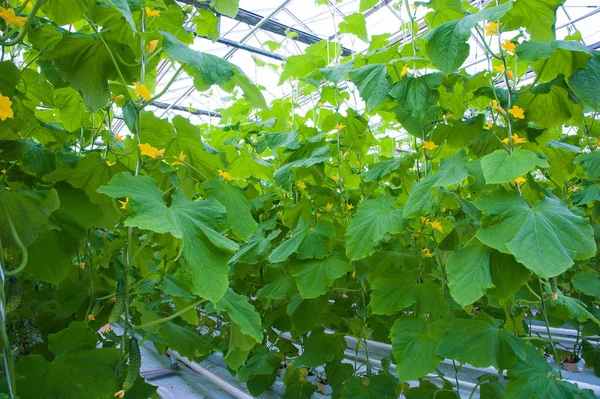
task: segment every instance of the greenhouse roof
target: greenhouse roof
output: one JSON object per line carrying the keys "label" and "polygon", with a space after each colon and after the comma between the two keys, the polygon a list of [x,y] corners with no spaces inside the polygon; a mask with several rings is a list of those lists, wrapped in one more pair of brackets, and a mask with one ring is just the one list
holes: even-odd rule
{"label": "greenhouse roof", "polygon": [[[367,1],[363,0],[316,1],[312,0],[240,0],[240,9],[234,19],[221,14],[219,24],[220,37],[214,42],[208,38],[196,36],[193,45],[195,49],[226,59],[236,65],[253,80],[264,88],[263,93],[267,101],[293,95],[295,87],[287,81],[279,86],[279,78],[285,60],[291,56],[302,54],[309,45],[324,40],[342,43],[342,56],[368,52],[369,43],[359,39],[355,35],[339,33],[339,24],[351,15],[359,12],[360,3],[376,3],[364,12],[369,39],[381,34],[392,44],[410,40],[410,32],[406,29],[410,20],[404,1],[392,0]],[[217,111],[231,104],[231,96],[216,87],[205,93],[194,89],[192,78],[185,74],[181,74],[160,101],[153,104],[158,115],[172,116],[179,114],[190,116],[194,122],[216,123],[220,115]],[[587,0],[566,0],[565,4],[557,9],[557,39],[562,39],[577,32],[581,33],[581,42],[594,50],[600,48],[600,4]],[[483,44],[472,37],[470,43],[471,55],[464,65],[471,74],[490,68]],[[174,69],[167,60],[163,60],[157,79],[157,91],[173,78]],[[418,27],[418,35],[424,34],[427,29],[424,18],[431,9],[410,5]],[[208,2],[193,0],[178,0],[182,4],[193,8],[192,15],[198,15],[200,10],[209,8]],[[470,0],[471,7],[482,8],[489,4],[490,0]],[[195,30],[194,23],[185,27],[191,31]],[[117,131],[125,126],[122,122],[115,127]],[[300,99],[299,104],[311,104]]]}

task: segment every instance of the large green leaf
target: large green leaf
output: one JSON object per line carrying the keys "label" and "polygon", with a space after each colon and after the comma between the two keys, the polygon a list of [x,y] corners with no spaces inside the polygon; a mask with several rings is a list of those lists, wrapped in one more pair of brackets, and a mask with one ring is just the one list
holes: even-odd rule
{"label": "large green leaf", "polygon": [[349,379],[344,386],[341,392],[341,399],[395,399],[398,397],[396,389],[397,383],[397,379],[389,373],[382,373],[381,374],[373,375],[367,380],[363,380],[360,376],[354,376]]}
{"label": "large green leaf", "polygon": [[[53,49],[41,57],[46,60],[51,60],[64,81],[68,82],[72,87],[81,93],[84,103],[92,109],[97,110],[104,106],[109,101],[109,94],[108,81],[117,79],[117,72],[110,53],[118,54],[117,61],[121,59],[131,64],[134,60],[133,53],[126,47],[114,44],[106,40],[102,40],[96,35],[88,35],[76,33],[68,35],[61,39]],[[139,76],[138,68],[131,68],[120,62],[119,67],[125,78],[131,80],[133,76]]]}
{"label": "large green leaf", "polygon": [[491,248],[481,244],[475,244],[458,250],[454,252],[447,258],[446,265],[446,270],[450,292],[455,301],[461,306],[465,306],[471,304],[476,301],[484,295],[487,289],[494,287],[490,270],[490,258]]}
{"label": "large green leaf", "polygon": [[586,68],[575,73],[569,78],[569,85],[577,97],[584,103],[596,111],[600,111],[600,55],[597,55],[587,63]]}
{"label": "large green leaf", "polygon": [[215,200],[193,201],[186,199],[182,191],[178,189],[172,199],[171,207],[167,207],[163,199],[164,193],[158,188],[154,179],[146,176],[133,176],[127,171],[114,176],[107,185],[100,187],[97,191],[115,198],[129,197],[130,201],[127,207],[131,214],[125,221],[125,226],[132,226],[160,233],[170,233],[175,237],[183,241],[183,261],[179,273],[179,277],[188,281],[194,294],[215,302],[221,299],[227,290],[229,268],[227,264],[230,254],[238,249],[237,245],[214,229],[221,229],[225,220],[226,212],[225,208]]}
{"label": "large green leaf", "polygon": [[58,25],[68,25],[80,20],[89,9],[92,3],[92,0],[50,0],[45,4],[43,5],[42,9],[45,15]]}
{"label": "large green leaf", "polygon": [[460,0],[432,0],[428,2],[416,1],[414,4],[418,6],[424,6],[432,9],[435,11],[428,12],[425,16],[425,20],[429,28],[432,29],[444,23],[462,18],[465,13]]}
{"label": "large green leaf", "polygon": [[587,152],[580,155],[575,159],[574,164],[580,164],[584,171],[588,179],[592,180],[596,180],[600,178],[600,152],[596,151],[592,152]]}
{"label": "large green leaf", "polygon": [[516,51],[520,61],[527,61],[532,63],[532,67],[536,73],[536,80],[539,76],[538,82],[545,82],[553,80],[561,74],[567,78],[585,66],[592,56],[590,49],[581,42],[575,41],[556,40],[551,42],[526,41],[517,46]]}
{"label": "large green leaf", "polygon": [[451,21],[443,24],[428,32],[424,37],[425,49],[425,53],[433,65],[445,74],[449,74],[456,71],[469,56],[470,47],[467,41],[471,35],[471,31],[478,22],[485,20],[497,20],[509,11],[512,6],[512,2],[508,2],[501,5],[483,10],[465,17],[459,20]]}
{"label": "large green leaf", "polygon": [[505,392],[507,399],[545,399],[549,398],[558,399],[592,399],[596,397],[592,391],[588,390],[579,390],[577,385],[561,380],[546,359],[534,346],[528,345],[525,353],[526,357],[521,358],[517,364],[508,370],[508,381]]}
{"label": "large green leaf", "polygon": [[226,89],[233,85],[238,85],[243,91],[245,96],[254,107],[261,108],[267,108],[264,98],[260,92],[236,66],[223,59],[213,55],[193,50],[170,33],[162,32],[163,42],[163,51],[171,58],[185,65],[188,71],[194,78],[194,84],[197,89],[203,91],[208,89],[213,85],[218,85]]}
{"label": "large green leaf", "polygon": [[26,398],[38,398],[42,399],[59,398],[73,399],[86,398],[109,398],[121,388],[114,373],[121,352],[116,348],[95,348],[99,337],[86,323],[72,322],[69,327],[56,334],[49,334],[49,349],[54,355],[53,361],[48,361],[38,354],[23,357],[17,364],[17,371],[22,378],[19,382],[19,396]]}
{"label": "large green leaf", "polygon": [[239,9],[239,0],[212,0],[210,4],[213,9],[219,13],[227,16],[231,18],[235,18],[238,13]]}
{"label": "large green leaf", "polygon": [[335,359],[340,359],[344,357],[344,351],[346,348],[346,343],[343,336],[332,334],[326,334],[322,328],[312,332],[304,342],[303,351],[302,355],[295,360],[293,367],[316,367],[332,361]]}
{"label": "large green leaf", "polygon": [[595,254],[596,249],[591,226],[581,217],[576,215],[557,199],[547,197],[533,207],[516,193],[502,189],[489,194],[485,194],[476,199],[475,204],[484,214],[481,228],[476,234],[481,242],[504,253],[511,253],[518,261],[541,277],[547,278],[559,275],[572,266],[575,260],[587,259]]}
{"label": "large green leaf", "polygon": [[275,263],[285,261],[292,253],[296,253],[299,259],[306,259],[313,258],[322,259],[327,255],[328,249],[328,239],[335,236],[334,226],[327,222],[319,221],[313,226],[310,222],[300,219],[296,228],[290,238],[274,249],[269,257],[269,261]]}
{"label": "large green leaf", "polygon": [[389,94],[399,102],[399,107],[416,118],[423,118],[428,110],[438,102],[439,96],[438,88],[442,81],[443,76],[440,72],[426,74],[418,77],[406,77],[402,79],[394,85]]}
{"label": "large green leaf", "polygon": [[513,181],[517,178],[522,176],[537,167],[542,167],[547,168],[549,166],[547,161],[539,158],[531,151],[517,148],[511,154],[505,150],[498,150],[488,155],[484,156],[481,160],[481,164],[485,179],[488,184],[495,184],[508,183]]}
{"label": "large green leaf", "polygon": [[356,260],[361,259],[375,252],[376,245],[388,234],[396,234],[401,232],[404,227],[402,218],[403,208],[391,209],[397,203],[393,197],[386,196],[382,196],[371,200],[366,201],[358,207],[357,211],[353,218],[346,235],[347,239],[346,248],[346,253],[350,260]]}
{"label": "large green leaf", "polygon": [[28,140],[16,140],[12,141],[4,140],[0,140],[0,148],[2,148],[0,155],[0,159],[7,161],[19,161],[23,169],[39,177],[52,172],[55,168],[55,154],[34,141]]}
{"label": "large green leaf", "polygon": [[390,331],[390,337],[393,347],[393,354],[396,361],[396,372],[401,381],[405,382],[418,379],[430,372],[434,371],[439,365],[442,359],[437,353],[437,346],[445,334],[445,323],[405,316],[396,320]]}
{"label": "large green leaf", "polygon": [[524,26],[533,41],[551,41],[555,39],[556,10],[560,6],[565,3],[565,0],[517,0],[510,11],[501,19],[503,30],[517,30]]}
{"label": "large green leaf", "polygon": [[263,341],[263,330],[261,324],[261,319],[259,314],[254,307],[250,304],[245,296],[235,293],[230,287],[221,299],[216,304],[216,309],[227,312],[229,316],[239,327],[241,333],[251,336],[259,343]]}
{"label": "large green leaf", "polygon": [[505,370],[510,368],[520,359],[525,358],[525,341],[517,337],[501,328],[503,322],[492,318],[482,312],[471,319],[457,319],[447,329],[448,335],[439,343],[438,352],[443,357],[457,360],[463,363],[468,363],[476,367],[485,367],[492,366],[499,370]]}
{"label": "large green leaf", "polygon": [[161,323],[156,333],[174,350],[178,351],[181,355],[192,359],[206,356],[214,350],[214,344],[211,340],[210,334],[205,335],[201,335],[189,328],[183,327],[172,322]]}
{"label": "large green leaf", "polygon": [[361,13],[355,13],[346,16],[342,22],[338,25],[340,33],[348,33],[356,35],[360,39],[364,42],[368,43],[368,36],[365,16]]}
{"label": "large green leaf", "polygon": [[226,208],[228,225],[236,236],[245,241],[247,241],[254,233],[258,225],[252,215],[250,207],[240,188],[232,184],[213,180],[205,182],[202,186],[209,196],[214,198],[222,204]]}
{"label": "large green leaf", "polygon": [[385,101],[388,95],[391,85],[389,77],[387,74],[387,68],[385,64],[372,64],[352,70],[349,75],[350,80],[358,87],[360,95],[366,103],[367,110],[373,110],[381,106]]}
{"label": "large green leaf", "polygon": [[136,33],[136,28],[132,13],[129,4],[126,0],[108,0],[109,4],[111,5],[120,12],[129,25],[132,31]]}
{"label": "large green leaf", "polygon": [[316,298],[326,293],[328,289],[334,282],[338,278],[353,270],[351,263],[340,257],[332,256],[322,260],[315,260],[304,262],[297,262],[292,265],[292,272],[295,278],[299,290],[303,298]]}

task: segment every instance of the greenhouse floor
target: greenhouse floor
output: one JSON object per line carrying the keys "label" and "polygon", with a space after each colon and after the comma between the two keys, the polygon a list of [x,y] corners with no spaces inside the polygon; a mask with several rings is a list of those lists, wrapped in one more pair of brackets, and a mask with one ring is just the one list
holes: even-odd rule
{"label": "greenhouse floor", "polygon": [[[254,398],[248,392],[244,383],[241,383],[229,373],[220,353],[212,355],[200,363],[193,362],[181,357],[175,352],[170,352],[164,355],[159,354],[151,342],[146,341],[142,346],[142,374],[150,384],[158,386],[158,394],[164,399],[199,398],[221,399],[226,398],[247,399]],[[479,376],[483,374],[497,374],[494,368],[478,368],[463,364],[457,375],[462,398],[469,398]],[[600,397],[600,378],[596,377],[592,370],[583,370],[578,373],[563,370],[563,377],[570,382],[578,384],[580,388],[591,389]],[[391,345],[368,340],[369,347],[370,363],[376,368],[381,365],[380,358],[389,357]],[[356,339],[347,336],[346,341],[348,346],[345,362],[361,364],[365,358],[363,350],[355,351]],[[575,330],[567,328],[554,328],[551,333],[560,343],[566,346],[574,341]],[[286,370],[282,369],[282,374],[268,391],[259,397],[269,399],[282,397],[284,392],[282,377]],[[439,368],[453,384],[455,382],[453,361],[443,361]],[[321,386],[322,391],[313,395],[313,399],[330,397],[331,389],[327,386]],[[438,377],[432,374],[430,381],[434,383],[440,382]],[[534,327],[534,331],[544,337],[543,332]],[[471,398],[480,398],[477,390]],[[418,386],[418,381],[411,382],[411,386]],[[395,372],[393,365],[390,371]]]}

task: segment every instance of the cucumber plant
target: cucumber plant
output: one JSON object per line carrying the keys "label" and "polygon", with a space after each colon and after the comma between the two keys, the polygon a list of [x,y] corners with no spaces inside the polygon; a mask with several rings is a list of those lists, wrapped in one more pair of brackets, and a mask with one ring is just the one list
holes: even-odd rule
{"label": "cucumber plant", "polygon": [[[389,35],[368,36],[364,13],[378,2],[361,0],[357,10],[340,21],[334,3],[318,0],[314,4],[334,16],[336,40],[316,42],[278,66],[257,64],[257,68],[279,68],[280,84],[292,87],[290,95],[267,102],[261,89],[237,65],[191,47],[196,35],[217,40],[219,18],[236,16],[239,4],[234,0],[214,0],[197,8],[165,0],[0,0],[0,331],[4,376],[0,381],[0,397],[157,398],[156,388],[138,376],[143,366],[139,345],[153,344],[161,353],[170,348],[195,361],[221,351],[228,367],[256,397],[270,387],[285,366],[285,398],[310,398],[317,388],[309,373],[331,386],[333,397],[459,397],[459,377],[441,372],[443,359],[507,372],[504,380],[490,373],[477,384],[483,398],[593,398],[595,394],[563,379],[558,363],[580,353],[600,376],[594,339],[600,333],[597,235],[600,215],[600,54],[584,45],[577,31],[557,41],[556,12],[565,0],[500,0],[479,9],[458,0],[392,3],[405,18],[400,41],[392,43]],[[157,111],[155,106],[179,78],[189,75],[196,91],[228,93],[228,103],[211,123]],[[559,346],[549,327],[568,323],[579,331],[574,354]],[[391,358],[375,361],[370,350],[371,339],[392,344]],[[343,361],[348,354],[344,336],[354,337],[364,367]],[[464,65],[475,42],[485,50],[478,72]],[[342,49],[340,36],[369,43],[368,52],[354,53]],[[534,321],[546,327],[548,336],[537,336],[530,328]],[[427,30],[420,34],[416,14],[424,11]],[[162,70],[169,78],[156,85]]]}

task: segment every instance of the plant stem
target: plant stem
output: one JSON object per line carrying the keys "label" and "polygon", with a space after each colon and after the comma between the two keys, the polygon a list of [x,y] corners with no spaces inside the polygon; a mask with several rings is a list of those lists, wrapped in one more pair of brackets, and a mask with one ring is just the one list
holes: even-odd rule
{"label": "plant stem", "polygon": [[6,299],[5,282],[6,282],[4,270],[4,260],[2,244],[0,239],[0,333],[2,341],[2,345],[4,350],[4,372],[6,379],[8,394],[9,398],[12,399],[16,398],[16,383],[15,378],[14,363],[11,345],[7,330],[6,309],[5,311]]}
{"label": "plant stem", "polygon": [[[557,351],[551,333],[549,326],[549,323],[546,310],[545,302],[542,297],[541,301],[541,306],[544,317],[546,329],[550,342],[550,344],[553,350],[554,358],[556,364],[558,368],[558,372],[561,379],[563,378],[562,374],[561,367]],[[544,289],[540,278],[538,276],[538,281],[541,293],[543,294]]]}
{"label": "plant stem", "polygon": [[5,211],[6,218],[14,240],[22,254],[22,258],[20,264],[16,269],[4,271],[5,276],[12,276],[16,275],[20,273],[24,270],[26,265],[28,261],[28,253],[27,249],[21,240],[10,216],[8,212]]}

